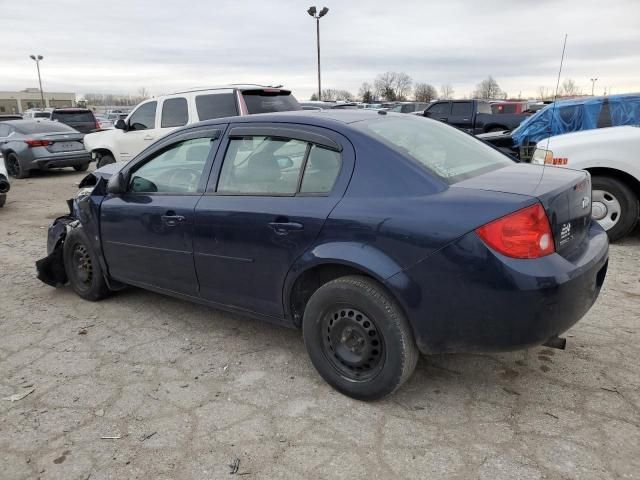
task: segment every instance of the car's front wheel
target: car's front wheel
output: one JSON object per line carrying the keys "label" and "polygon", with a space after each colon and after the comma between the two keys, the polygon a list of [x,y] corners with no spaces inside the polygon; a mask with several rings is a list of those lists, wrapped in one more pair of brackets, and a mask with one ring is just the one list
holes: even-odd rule
{"label": "car's front wheel", "polygon": [[15,153],[10,153],[6,158],[6,163],[7,173],[14,178],[21,179],[25,178],[29,176],[29,171],[24,168],[20,161],[18,157]]}
{"label": "car's front wheel", "polygon": [[66,237],[63,247],[63,258],[65,270],[71,286],[74,291],[81,297],[88,300],[95,301],[105,298],[110,292],[104,278],[102,269],[100,265],[99,260],[92,247],[87,236],[81,227],[70,230]]}
{"label": "car's front wheel", "polygon": [[640,210],[639,199],[628,185],[616,178],[605,176],[594,176],[592,180],[592,216],[606,231],[611,241],[616,241],[621,239],[633,230],[638,221]]}
{"label": "car's front wheel", "polygon": [[97,162],[97,168],[100,168],[106,165],[110,164],[115,163],[115,159],[112,155],[108,154],[104,154],[99,157],[99,158]]}
{"label": "car's front wheel", "polygon": [[82,164],[73,166],[74,170],[79,172],[84,171],[86,171],[89,167],[89,163],[84,163]]}
{"label": "car's front wheel", "polygon": [[314,367],[327,382],[339,391],[353,398],[364,400],[378,399],[393,392],[407,380],[415,369],[418,357],[418,352],[410,325],[396,302],[382,286],[370,278],[362,276],[347,276],[330,281],[319,288],[310,298],[305,308],[303,320],[303,334],[306,347]]}

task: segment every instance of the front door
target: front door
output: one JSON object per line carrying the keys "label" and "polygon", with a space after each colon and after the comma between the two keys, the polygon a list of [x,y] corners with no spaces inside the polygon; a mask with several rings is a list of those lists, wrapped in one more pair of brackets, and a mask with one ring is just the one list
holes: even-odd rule
{"label": "front door", "polygon": [[203,192],[210,165],[217,143],[215,131],[209,130],[205,136],[177,141],[139,161],[127,171],[128,184],[127,193],[107,196],[101,206],[101,233],[103,250],[110,275],[120,281],[146,287],[152,287],[193,296],[198,296],[198,286],[193,259],[193,247],[194,209]]}
{"label": "front door", "polygon": [[224,155],[218,154],[222,161],[217,185],[214,179],[196,207],[194,253],[201,296],[210,301],[276,317],[283,317],[282,295],[284,280],[292,264],[313,243],[329,214],[344,193],[353,164],[353,154],[334,141],[325,142],[321,136],[309,136],[290,128],[272,127],[261,133],[259,127],[252,133],[245,131],[235,135],[232,128],[225,145]]}
{"label": "front door", "polygon": [[139,106],[130,116],[127,121],[128,127],[127,131],[121,131],[117,142],[120,150],[120,158],[115,160],[126,161],[130,160],[152,143],[159,135],[158,129],[156,129],[156,119],[157,101],[150,101]]}
{"label": "front door", "polygon": [[448,121],[451,107],[451,102],[446,101],[444,102],[437,102],[431,105],[425,112],[424,116],[437,120],[441,121],[446,122]]}

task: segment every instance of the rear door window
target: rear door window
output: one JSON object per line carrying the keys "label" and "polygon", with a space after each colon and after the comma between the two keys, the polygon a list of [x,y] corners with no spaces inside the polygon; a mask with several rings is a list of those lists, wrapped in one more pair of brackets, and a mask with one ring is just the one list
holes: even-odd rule
{"label": "rear door window", "polygon": [[162,107],[161,128],[176,127],[182,126],[188,124],[188,113],[187,100],[181,96],[177,98],[171,98],[164,101]]}
{"label": "rear door window", "polygon": [[333,151],[319,146],[313,145],[309,153],[300,189],[300,193],[328,193],[332,190],[341,168],[341,156],[339,152]]}
{"label": "rear door window", "polygon": [[217,94],[196,95],[196,108],[199,120],[203,121],[204,120],[228,117],[238,115],[238,112],[235,97],[233,93],[221,93]]}
{"label": "rear door window", "polygon": [[472,112],[472,102],[452,102],[451,116],[471,116]]}
{"label": "rear door window", "polygon": [[243,98],[248,110],[249,114],[265,113],[274,112],[285,111],[302,110],[296,99],[288,91],[274,90],[246,90],[242,92]]}
{"label": "rear door window", "polygon": [[142,105],[132,114],[128,121],[130,130],[138,130],[151,129],[155,128],[155,117],[157,105],[156,100]]}

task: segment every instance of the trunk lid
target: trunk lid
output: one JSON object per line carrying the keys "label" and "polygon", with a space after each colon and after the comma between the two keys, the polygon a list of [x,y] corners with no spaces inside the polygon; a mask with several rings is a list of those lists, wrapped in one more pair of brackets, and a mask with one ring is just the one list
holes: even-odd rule
{"label": "trunk lid", "polygon": [[564,168],[523,164],[515,164],[454,184],[452,188],[469,188],[524,195],[534,197],[540,201],[546,211],[553,233],[556,252],[566,257],[579,247],[586,235],[591,222],[591,180],[588,172]]}
{"label": "trunk lid", "polygon": [[31,137],[42,140],[50,141],[51,143],[45,147],[50,153],[73,152],[85,149],[83,142],[84,135],[81,133],[67,133],[57,132],[55,133],[48,133],[33,135]]}

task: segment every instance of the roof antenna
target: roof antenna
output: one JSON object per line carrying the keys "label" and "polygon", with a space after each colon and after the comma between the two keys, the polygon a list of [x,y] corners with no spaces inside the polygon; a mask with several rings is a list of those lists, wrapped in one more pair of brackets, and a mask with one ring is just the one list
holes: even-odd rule
{"label": "roof antenna", "polygon": [[548,150],[549,143],[553,125],[553,121],[554,121],[558,95],[559,91],[559,87],[563,65],[565,54],[567,40],[568,34],[565,35],[560,65],[557,81],[552,110],[551,120],[549,124],[549,128],[545,150]]}

